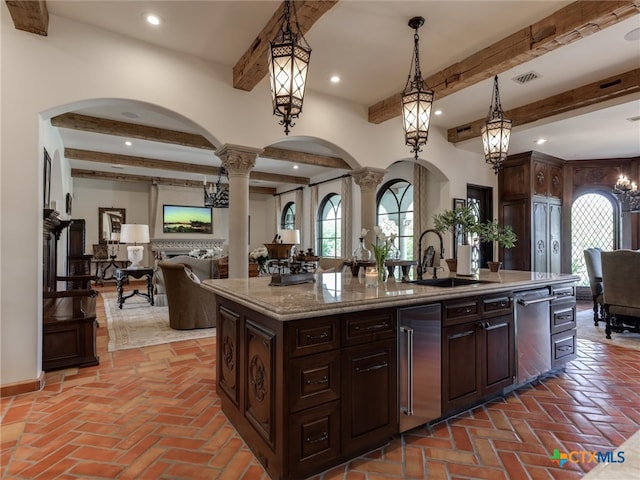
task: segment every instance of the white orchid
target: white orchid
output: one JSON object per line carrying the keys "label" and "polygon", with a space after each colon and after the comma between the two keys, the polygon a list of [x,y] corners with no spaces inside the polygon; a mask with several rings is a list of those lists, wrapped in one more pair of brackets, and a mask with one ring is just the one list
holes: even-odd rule
{"label": "white orchid", "polygon": [[360,234],[360,238],[362,238],[366,237],[369,231],[368,229],[364,228],[362,228]]}

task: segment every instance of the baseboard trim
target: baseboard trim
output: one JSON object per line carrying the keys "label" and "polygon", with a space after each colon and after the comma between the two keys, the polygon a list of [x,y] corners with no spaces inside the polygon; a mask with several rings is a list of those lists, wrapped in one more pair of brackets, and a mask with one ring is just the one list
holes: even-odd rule
{"label": "baseboard trim", "polygon": [[45,385],[45,372],[41,372],[40,377],[36,379],[13,383],[0,386],[0,398],[2,398],[42,390]]}

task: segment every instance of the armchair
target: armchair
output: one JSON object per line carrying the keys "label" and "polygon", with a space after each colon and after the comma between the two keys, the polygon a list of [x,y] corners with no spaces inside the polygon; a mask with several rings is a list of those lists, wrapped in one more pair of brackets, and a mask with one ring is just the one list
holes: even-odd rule
{"label": "armchair", "polygon": [[[202,259],[186,255],[179,255],[166,260],[163,262],[188,265],[196,276],[201,280],[217,278],[220,278],[222,269],[221,262],[224,258],[206,258]],[[167,306],[167,301],[166,284],[162,270],[158,266],[154,276],[154,304],[157,306]]]}
{"label": "armchair", "polygon": [[629,250],[618,250],[614,251],[601,253],[602,263],[602,276],[604,292],[604,314],[606,321],[606,338],[610,340],[612,331],[619,333],[628,330],[633,332],[640,333],[640,252]]}
{"label": "armchair", "polygon": [[201,287],[198,277],[192,274],[190,268],[184,264],[172,262],[159,262],[159,267],[163,275],[169,311],[169,320],[171,328],[179,330],[216,327],[215,295]]}
{"label": "armchair", "polygon": [[601,254],[602,250],[599,248],[589,248],[583,251],[593,300],[594,325],[598,326],[599,321],[604,320],[603,313],[603,293],[602,270]]}

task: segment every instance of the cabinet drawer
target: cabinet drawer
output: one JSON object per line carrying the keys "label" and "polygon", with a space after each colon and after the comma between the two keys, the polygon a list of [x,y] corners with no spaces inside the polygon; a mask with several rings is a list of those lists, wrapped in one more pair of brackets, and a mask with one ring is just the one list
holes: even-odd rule
{"label": "cabinet drawer", "polygon": [[568,331],[552,335],[552,367],[561,366],[567,362],[576,358],[576,328]]}
{"label": "cabinet drawer", "polygon": [[335,461],[340,456],[340,414],[339,401],[335,401],[296,414],[291,416],[289,422],[290,454],[292,471],[296,473],[290,478],[306,478],[321,470],[323,466]]}
{"label": "cabinet drawer", "polygon": [[500,315],[507,314],[512,312],[513,305],[511,296],[504,296],[485,298],[482,301],[482,312],[484,317],[495,316]]}
{"label": "cabinet drawer", "polygon": [[468,321],[480,318],[480,314],[479,299],[465,299],[461,301],[448,301],[443,303],[443,320],[457,320],[453,323],[459,323],[459,321]]}
{"label": "cabinet drawer", "polygon": [[298,321],[287,323],[288,335],[288,341],[290,357],[297,357],[337,349],[339,346],[338,316],[328,317]]}
{"label": "cabinet drawer", "polygon": [[556,297],[556,301],[555,299],[554,302],[563,301],[571,301],[571,300],[575,301],[575,285],[555,285],[550,288],[552,288],[552,295]]}
{"label": "cabinet drawer", "polygon": [[576,311],[575,304],[569,304],[565,306],[559,305],[552,307],[551,332],[552,334],[576,328]]}
{"label": "cabinet drawer", "polygon": [[366,311],[344,315],[343,336],[343,341],[345,346],[361,344],[388,338],[392,338],[396,336],[396,313],[395,309]]}
{"label": "cabinet drawer", "polygon": [[290,362],[289,403],[291,412],[294,412],[340,398],[340,352],[336,350],[325,353],[316,354],[295,359]]}

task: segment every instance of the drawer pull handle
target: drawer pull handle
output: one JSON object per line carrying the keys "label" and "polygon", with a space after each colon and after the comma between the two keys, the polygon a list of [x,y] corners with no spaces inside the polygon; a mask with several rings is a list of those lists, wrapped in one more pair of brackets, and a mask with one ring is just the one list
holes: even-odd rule
{"label": "drawer pull handle", "polygon": [[313,385],[324,384],[328,383],[328,378],[326,375],[319,380],[316,381],[308,380],[305,382],[307,385]]}
{"label": "drawer pull handle", "polygon": [[365,327],[361,327],[360,325],[356,325],[354,326],[354,330],[358,331],[362,330],[363,331],[368,331],[381,329],[385,329],[389,327],[389,324],[386,322],[382,322],[384,323],[370,325]]}
{"label": "drawer pull handle", "polygon": [[308,334],[306,335],[306,339],[311,340],[321,340],[325,339],[329,337],[329,335],[326,331],[318,335],[314,335]]}
{"label": "drawer pull handle", "polygon": [[322,442],[327,440],[328,438],[328,434],[327,432],[323,432],[321,436],[315,439],[310,438],[312,437],[307,437],[305,440],[305,442],[312,444],[314,444]]}
{"label": "drawer pull handle", "polygon": [[573,319],[573,315],[571,314],[564,314],[560,315],[556,315],[557,319],[560,320],[571,320]]}
{"label": "drawer pull handle", "polygon": [[468,336],[474,334],[474,331],[470,330],[472,331],[468,331],[452,335],[448,336],[448,339],[451,340],[460,338]]}
{"label": "drawer pull handle", "polygon": [[556,347],[558,351],[562,352],[566,351],[573,350],[573,347],[568,345],[562,345]]}
{"label": "drawer pull handle", "polygon": [[388,363],[387,362],[383,362],[383,363],[375,365],[365,368],[361,369],[360,367],[356,367],[356,373],[365,373],[377,370],[388,367]]}

